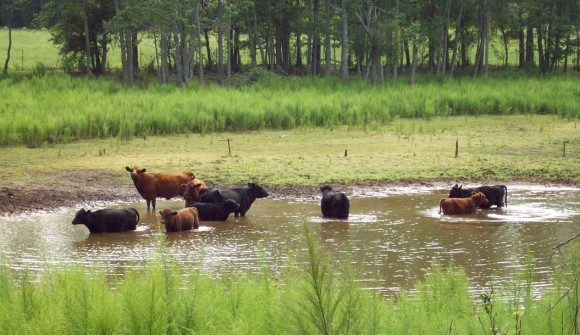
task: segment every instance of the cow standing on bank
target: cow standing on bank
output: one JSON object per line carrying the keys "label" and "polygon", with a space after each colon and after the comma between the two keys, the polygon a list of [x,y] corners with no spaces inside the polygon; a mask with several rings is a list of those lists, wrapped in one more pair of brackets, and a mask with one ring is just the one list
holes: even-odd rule
{"label": "cow standing on bank", "polygon": [[350,205],[349,199],[344,193],[338,192],[334,192],[330,186],[326,185],[320,188],[322,193],[321,208],[322,214],[324,217],[344,219],[347,219],[349,215]]}

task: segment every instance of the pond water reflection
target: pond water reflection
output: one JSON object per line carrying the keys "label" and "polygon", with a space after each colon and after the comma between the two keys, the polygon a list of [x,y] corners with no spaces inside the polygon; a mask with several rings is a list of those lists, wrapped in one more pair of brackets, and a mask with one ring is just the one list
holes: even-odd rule
{"label": "pond water reflection", "polygon": [[[321,218],[318,198],[306,199],[258,199],[244,218],[231,217],[225,222],[202,221],[200,230],[166,234],[159,225],[157,211],[146,212],[145,202],[108,204],[109,207],[135,207],[142,217],[136,231],[111,234],[89,234],[85,226],[73,226],[71,222],[78,208],[71,208],[49,213],[37,213],[15,217],[0,217],[0,260],[18,274],[24,269],[37,272],[62,264],[79,264],[105,268],[112,273],[121,273],[127,268],[137,267],[164,254],[187,267],[223,268],[229,266],[257,271],[264,262],[275,271],[287,266],[289,255],[304,248],[304,225],[308,226],[337,260],[348,260],[361,271],[368,286],[388,293],[409,288],[429,270],[435,261],[445,265],[451,262],[464,269],[475,291],[511,278],[525,269],[525,258],[528,253],[533,257],[536,274],[533,282],[540,289],[550,282],[555,265],[550,260],[554,246],[578,234],[580,226],[580,188],[509,185],[508,208],[483,210],[471,215],[450,216],[439,214],[438,201],[448,194],[448,190],[407,188],[399,188],[369,192],[361,189],[351,195],[351,217],[347,220],[334,220]],[[158,201],[160,207],[182,208],[183,201]],[[102,208],[105,204],[86,204],[86,208]]]}

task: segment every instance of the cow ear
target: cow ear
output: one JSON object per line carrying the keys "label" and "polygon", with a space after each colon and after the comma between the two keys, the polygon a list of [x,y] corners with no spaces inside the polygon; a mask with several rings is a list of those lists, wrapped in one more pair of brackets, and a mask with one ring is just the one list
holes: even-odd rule
{"label": "cow ear", "polygon": [[125,168],[128,172],[132,172],[132,169],[128,166],[125,167]]}
{"label": "cow ear", "polygon": [[140,170],[139,169],[138,173],[145,173],[146,172],[146,168],[144,168]]}
{"label": "cow ear", "polygon": [[162,217],[163,213],[162,210],[161,212],[160,210],[159,213]]}
{"label": "cow ear", "polygon": [[178,214],[179,213],[175,211],[171,213],[171,216],[174,216]]}
{"label": "cow ear", "polygon": [[85,214],[90,214],[91,212],[91,210],[89,210],[85,212],[87,213]]}
{"label": "cow ear", "polygon": [[256,184],[251,182],[252,183],[248,183],[248,186],[251,188],[255,188],[256,186]]}
{"label": "cow ear", "polygon": [[462,188],[463,185],[460,185],[459,188],[459,189],[463,189]]}

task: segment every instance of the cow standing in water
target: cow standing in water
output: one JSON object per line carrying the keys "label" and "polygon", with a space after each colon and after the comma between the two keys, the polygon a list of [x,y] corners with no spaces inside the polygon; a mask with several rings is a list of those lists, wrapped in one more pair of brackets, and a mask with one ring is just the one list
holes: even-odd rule
{"label": "cow standing in water", "polygon": [[488,204],[488,201],[485,195],[481,192],[472,192],[471,197],[467,198],[444,198],[440,200],[440,209],[439,213],[443,212],[445,214],[469,214],[474,213],[479,206]]}
{"label": "cow standing in water", "polygon": [[503,185],[483,186],[475,188],[463,188],[463,185],[459,186],[456,184],[450,191],[449,198],[466,198],[471,196],[473,192],[481,192],[487,197],[488,203],[484,205],[480,205],[480,208],[487,209],[494,205],[495,205],[499,208],[507,205],[507,187]]}
{"label": "cow standing in water", "polygon": [[87,210],[83,208],[77,212],[72,222],[73,225],[83,224],[88,228],[90,233],[95,233],[118,232],[131,230],[135,230],[140,217],[138,211],[133,208],[115,209],[103,209],[95,211]]}
{"label": "cow standing in water", "polygon": [[196,208],[188,207],[178,211],[174,211],[168,208],[165,209],[159,212],[161,218],[160,222],[165,226],[166,232],[177,232],[185,230],[198,229],[199,227],[199,221],[198,212]]}
{"label": "cow standing in water", "polygon": [[344,219],[348,219],[349,213],[350,205],[348,197],[343,193],[338,192],[334,192],[330,186],[327,185],[320,188],[323,195],[321,202],[321,210],[324,217]]}
{"label": "cow standing in water", "polygon": [[132,168],[126,166],[125,169],[131,173],[131,177],[138,192],[147,202],[147,209],[149,210],[151,204],[154,210],[156,206],[156,198],[165,198],[168,200],[174,197],[183,195],[182,184],[186,184],[195,179],[195,175],[191,172],[171,173],[148,173],[145,168],[141,169],[136,166]]}

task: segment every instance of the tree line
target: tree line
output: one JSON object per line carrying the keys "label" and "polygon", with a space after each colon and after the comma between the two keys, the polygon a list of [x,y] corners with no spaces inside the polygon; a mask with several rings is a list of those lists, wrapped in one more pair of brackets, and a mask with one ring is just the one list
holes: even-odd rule
{"label": "tree line", "polygon": [[[578,23],[578,0],[253,0],[2,0],[0,23],[10,28],[28,26],[50,29],[52,43],[58,45],[66,70],[86,72],[89,76],[106,74],[108,51],[112,45],[119,45],[123,77],[127,83],[133,84],[144,67],[139,62],[140,35],[147,34],[154,42],[156,59],[151,66],[162,83],[175,81],[182,87],[195,78],[202,80],[210,73],[220,82],[233,74],[255,67],[264,67],[283,75],[329,75],[338,73],[343,79],[354,73],[373,85],[384,84],[387,78],[396,80],[401,71],[406,71],[413,85],[418,67],[442,76],[453,76],[457,67],[467,68],[472,76],[488,75],[490,53],[502,60],[505,67],[510,63],[510,49],[518,51],[517,67],[547,73],[580,68],[580,27]],[[4,71],[8,71],[11,43],[10,39]]]}

